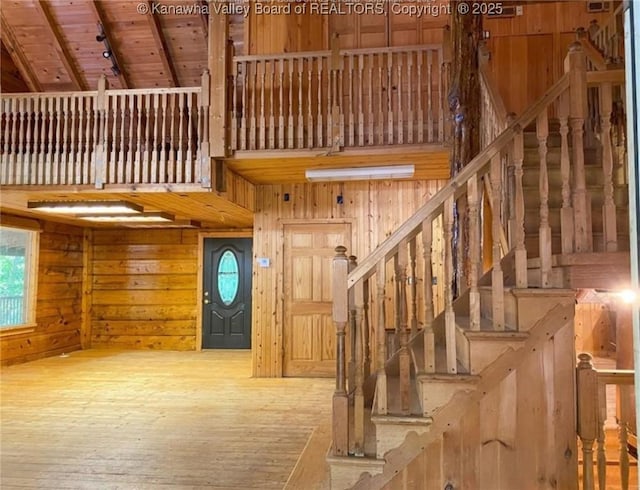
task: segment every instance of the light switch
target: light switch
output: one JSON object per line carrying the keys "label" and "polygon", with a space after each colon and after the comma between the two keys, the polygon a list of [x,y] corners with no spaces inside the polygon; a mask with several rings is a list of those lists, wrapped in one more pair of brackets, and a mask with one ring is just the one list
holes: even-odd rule
{"label": "light switch", "polygon": [[263,268],[267,268],[270,267],[270,260],[269,258],[261,257],[257,259],[257,261],[258,265]]}

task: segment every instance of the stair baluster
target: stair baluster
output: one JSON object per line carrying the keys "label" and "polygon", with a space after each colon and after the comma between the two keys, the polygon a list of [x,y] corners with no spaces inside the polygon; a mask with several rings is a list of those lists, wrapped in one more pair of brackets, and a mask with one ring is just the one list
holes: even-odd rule
{"label": "stair baluster", "polygon": [[583,459],[583,490],[594,490],[594,472],[593,449],[594,442],[598,435],[598,422],[597,391],[597,374],[591,361],[591,355],[582,353],[578,356],[580,361],[577,367],[578,421],[578,435],[582,443]]}
{"label": "stair baluster", "polygon": [[[360,280],[352,289],[353,292],[355,317],[352,325],[354,329],[352,336],[355,340],[355,350],[352,350],[351,355],[355,365],[354,417],[354,441],[353,454],[356,456],[364,456],[364,393],[363,389],[364,379],[364,346],[366,325],[364,319],[364,280]],[[353,261],[355,264],[355,256]]]}
{"label": "stair baluster", "polygon": [[411,315],[410,324],[411,336],[417,335],[418,331],[417,306],[417,291],[416,268],[417,259],[416,254],[416,246],[417,242],[415,237],[409,241],[410,275],[408,279],[411,293]]}
{"label": "stair baluster", "polygon": [[501,205],[502,170],[501,165],[501,155],[499,151],[491,158],[491,167],[490,176],[492,192],[492,247],[493,270],[492,273],[492,304],[493,326],[494,330],[504,330],[505,326],[504,295],[503,272],[501,266],[501,233],[503,229],[500,215]]}
{"label": "stair baluster", "polygon": [[480,232],[478,179],[476,174],[467,181],[469,224],[469,287],[470,329],[476,331],[480,330],[480,293],[478,287],[478,270],[480,259]]}
{"label": "stair baluster", "polygon": [[396,281],[396,313],[397,329],[400,347],[399,358],[400,398],[400,410],[402,415],[410,415],[410,367],[411,360],[408,346],[409,342],[407,299],[406,289],[407,283],[407,275],[408,255],[407,248],[409,242],[405,239],[400,242],[398,251],[395,257]]}
{"label": "stair baluster", "polygon": [[382,415],[386,415],[388,411],[387,398],[387,383],[385,365],[387,358],[386,328],[385,323],[385,306],[386,296],[385,292],[386,274],[386,263],[383,258],[377,265],[376,270],[377,306],[377,327],[376,332],[377,346],[376,359],[377,375],[376,388],[377,414]]}
{"label": "stair baluster", "polygon": [[337,456],[348,456],[348,441],[349,405],[346,387],[346,369],[345,332],[348,319],[348,293],[347,289],[348,261],[346,254],[346,247],[339,246],[335,248],[336,254],[333,260],[333,270],[332,293],[333,302],[332,315],[336,328],[336,387],[333,397],[333,418],[332,422],[333,454]]}
{"label": "stair baluster", "polygon": [[604,238],[604,250],[608,252],[614,252],[618,250],[617,241],[616,208],[614,200],[613,175],[613,157],[611,135],[612,91],[612,86],[611,82],[604,82],[599,87],[600,121],[600,140],[602,147],[602,160],[604,180],[603,226]]}
{"label": "stair baluster", "polygon": [[523,183],[524,137],[522,130],[519,127],[514,136],[512,151],[514,168],[515,192],[514,200],[515,216],[515,257],[516,287],[520,288],[524,288],[528,287],[527,271],[527,252],[525,244],[525,230],[524,225],[525,209]]}
{"label": "stair baluster", "polygon": [[422,226],[423,257],[424,261],[424,307],[425,311],[424,342],[424,369],[425,373],[435,373],[435,340],[433,328],[434,313],[433,296],[432,250],[433,221],[429,218],[423,221]]}
{"label": "stair baluster", "polygon": [[445,311],[445,334],[446,356],[446,363],[447,373],[452,374],[457,374],[457,362],[455,340],[455,313],[453,309],[453,279],[454,275],[453,258],[453,214],[455,198],[453,194],[445,200],[443,213],[444,215],[444,248],[445,252],[444,269],[445,280],[444,289]]}
{"label": "stair baluster", "polygon": [[[347,380],[348,392],[351,393],[354,391],[356,384],[356,360],[357,324],[356,297],[355,298],[356,288],[350,288],[348,296],[349,310],[349,328],[347,333],[348,339],[350,357],[347,366]],[[348,257],[349,261],[348,270],[350,273],[357,265],[357,261],[355,256],[352,255]]]}
{"label": "stair baluster", "polygon": [[598,415],[596,445],[596,459],[598,486],[599,490],[606,490],[606,472],[607,468],[606,451],[606,441],[605,424],[607,417],[606,383],[597,383],[597,398],[596,402]]}
{"label": "stair baluster", "polygon": [[562,253],[567,254],[573,252],[574,246],[574,227],[573,218],[574,214],[571,200],[570,171],[570,162],[568,138],[569,129],[568,125],[569,111],[569,99],[568,94],[562,94],[559,100],[558,113],[560,127],[559,131],[561,136],[561,160],[560,165],[562,184],[561,190],[562,196],[561,221],[561,231]]}
{"label": "stair baluster", "polygon": [[548,207],[549,193],[548,175],[547,164],[547,140],[549,131],[548,124],[547,111],[544,110],[538,115],[536,127],[540,165],[539,183],[540,203],[539,250],[541,269],[541,288],[547,288],[551,286],[551,265],[552,256],[551,229],[549,225],[549,205]]}

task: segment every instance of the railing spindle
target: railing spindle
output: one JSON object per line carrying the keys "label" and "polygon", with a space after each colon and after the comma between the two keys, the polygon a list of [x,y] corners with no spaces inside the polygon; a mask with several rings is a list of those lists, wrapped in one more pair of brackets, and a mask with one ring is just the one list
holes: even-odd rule
{"label": "railing spindle", "polygon": [[561,218],[561,231],[562,253],[567,254],[573,252],[574,246],[574,236],[573,211],[571,199],[571,175],[570,158],[568,138],[569,130],[568,124],[569,112],[569,94],[566,92],[560,96],[558,107],[558,114],[560,126],[559,130],[561,137],[561,160],[560,165],[562,185],[561,186],[562,199]]}
{"label": "railing spindle", "polygon": [[549,223],[549,208],[548,204],[549,194],[548,174],[547,165],[547,150],[548,127],[547,111],[546,108],[538,115],[536,127],[537,129],[538,149],[540,162],[539,185],[540,206],[539,245],[539,249],[541,269],[541,287],[546,288],[551,287],[552,251],[552,244],[551,229]]}
{"label": "railing spindle", "polygon": [[596,402],[598,415],[596,443],[596,461],[598,485],[599,490],[606,490],[606,469],[607,464],[606,457],[606,439],[605,426],[607,415],[606,384],[601,382],[597,384]]}
{"label": "railing spindle", "polygon": [[427,74],[426,78],[427,98],[427,141],[431,143],[434,141],[434,124],[433,101],[433,96],[432,92],[433,88],[433,75],[432,71],[433,61],[433,56],[431,51],[427,51]]}
{"label": "railing spindle", "polygon": [[393,55],[390,51],[387,55],[387,133],[388,135],[387,144],[394,144],[394,122],[393,99]]}
{"label": "railing spindle", "polygon": [[298,97],[297,120],[297,129],[296,148],[300,149],[304,147],[304,126],[303,105],[304,79],[303,75],[304,71],[304,58],[300,57],[296,59],[298,71],[298,75],[297,79],[298,83]]}
{"label": "railing spindle", "polygon": [[410,388],[411,390],[410,368],[411,358],[410,360],[409,342],[408,319],[406,286],[407,284],[407,273],[408,259],[407,250],[408,244],[406,239],[400,242],[397,254],[395,255],[396,291],[396,317],[397,325],[396,329],[400,347],[399,362],[400,402],[400,411],[402,415],[409,415],[411,410]]}
{"label": "railing spindle", "polygon": [[243,151],[247,149],[247,123],[248,125],[247,116],[249,110],[248,92],[250,82],[249,69],[249,64],[245,61],[242,65],[243,68],[242,72],[243,76],[242,93],[242,109],[240,127],[240,147]]}
{"label": "railing spindle", "polygon": [[504,292],[503,273],[501,266],[501,234],[502,230],[501,215],[501,198],[502,174],[501,155],[498,153],[491,158],[491,167],[490,176],[493,202],[492,209],[492,259],[493,263],[492,278],[492,308],[493,324],[494,330],[505,330]]}
{"label": "railing spindle", "polygon": [[266,69],[266,61],[257,64],[258,74],[258,79],[260,82],[260,114],[258,126],[259,127],[258,144],[258,149],[265,149],[266,145],[266,125],[265,102],[265,98],[266,94],[265,91]]}
{"label": "railing spindle", "polygon": [[425,323],[423,337],[424,335],[424,369],[426,373],[434,373],[436,368],[435,363],[435,338],[433,328],[434,315],[433,292],[432,253],[432,249],[433,225],[432,220],[429,218],[423,221],[422,226],[423,255],[424,265],[424,291]]}
{"label": "railing spindle", "polygon": [[514,136],[512,152],[514,169],[515,191],[514,201],[515,215],[515,252],[516,286],[519,288],[528,288],[527,269],[527,251],[525,245],[525,230],[524,226],[525,212],[523,183],[524,137],[522,130],[519,130]]}
{"label": "railing spindle", "polygon": [[478,269],[480,261],[480,227],[479,198],[478,179],[476,175],[467,181],[467,196],[469,219],[469,302],[470,329],[475,331],[480,330],[480,295],[478,285]]}
{"label": "railing spindle", "polygon": [[418,332],[417,303],[417,284],[416,269],[417,259],[416,255],[417,247],[416,239],[414,236],[409,242],[409,252],[410,276],[408,279],[410,287],[411,297],[410,326],[411,336],[415,336]]}
{"label": "railing spindle", "polygon": [[602,159],[604,179],[604,199],[602,212],[603,218],[604,251],[609,252],[614,252],[618,250],[617,238],[616,207],[614,199],[613,174],[613,155],[611,137],[612,90],[612,83],[606,82],[599,86],[600,104],[600,140],[602,147]]}
{"label": "railing spindle", "polygon": [[365,415],[364,404],[364,392],[363,388],[364,382],[364,331],[366,327],[364,316],[364,280],[360,280],[354,287],[355,317],[354,325],[355,331],[353,334],[355,338],[355,352],[351,353],[355,360],[355,380],[354,403],[354,456],[364,456],[364,419]]}
{"label": "railing spindle", "polygon": [[404,132],[403,99],[403,73],[404,69],[403,62],[403,53],[397,53],[396,59],[397,77],[396,83],[397,89],[397,120],[396,124],[397,134],[397,144],[404,144]]}
{"label": "railing spindle", "polygon": [[367,131],[367,137],[366,141],[369,146],[375,144],[374,139],[374,125],[375,125],[373,109],[373,101],[374,97],[373,90],[374,85],[373,78],[374,57],[371,52],[367,57],[367,71],[368,91],[367,95],[368,99]]}
{"label": "railing spindle", "polygon": [[384,259],[377,264],[376,269],[377,315],[377,321],[376,338],[377,342],[376,355],[377,378],[376,379],[376,390],[377,414],[382,415],[386,415],[388,411],[387,396],[387,382],[385,366],[387,358],[386,327],[385,322],[385,306],[386,296],[385,292],[386,280],[386,263]]}
{"label": "railing spindle", "polygon": [[287,60],[288,72],[288,92],[287,123],[287,148],[292,149],[294,148],[294,123],[293,102],[294,80],[294,59]]}
{"label": "railing spindle", "polygon": [[319,57],[317,60],[317,103],[316,126],[316,142],[318,147],[323,147],[323,142],[323,95],[322,86],[323,88],[324,57]]}
{"label": "railing spindle", "polygon": [[445,260],[444,275],[445,325],[446,368],[448,374],[457,374],[457,363],[455,337],[455,313],[453,307],[453,281],[454,277],[453,254],[453,230],[454,222],[453,217],[455,201],[455,197],[453,195],[445,199],[443,213]]}
{"label": "railing spindle", "polygon": [[313,67],[314,69],[313,57],[306,58],[307,68],[308,73],[307,76],[307,81],[308,85],[307,90],[307,142],[306,144],[307,148],[313,148],[314,130],[314,124],[313,111],[312,96],[313,92],[312,88],[313,80]]}
{"label": "railing spindle", "polygon": [[580,361],[577,367],[577,388],[578,416],[577,420],[578,434],[582,443],[583,458],[583,490],[594,490],[594,471],[593,448],[594,442],[598,435],[598,408],[596,403],[598,391],[597,388],[597,374],[593,367],[590,355],[583,353],[578,356]]}
{"label": "railing spindle", "polygon": [[364,69],[364,57],[362,53],[358,57],[358,77],[356,85],[358,96],[358,115],[357,119],[358,121],[357,138],[358,146],[364,146],[364,120],[363,99],[364,81],[363,77]]}
{"label": "railing spindle", "polygon": [[412,94],[413,88],[415,86],[420,90],[420,86],[419,85],[414,85],[413,72],[413,61],[414,51],[409,51],[407,54],[407,77],[406,75],[407,84],[407,144],[413,144],[414,140],[414,110]]}

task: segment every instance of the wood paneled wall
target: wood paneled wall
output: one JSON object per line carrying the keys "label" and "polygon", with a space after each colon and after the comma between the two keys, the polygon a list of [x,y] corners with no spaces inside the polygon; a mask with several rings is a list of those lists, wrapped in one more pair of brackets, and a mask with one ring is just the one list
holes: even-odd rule
{"label": "wood paneled wall", "polygon": [[580,27],[588,28],[591,20],[596,19],[601,25],[610,13],[591,14],[587,12],[586,1],[567,1],[563,2],[541,2],[523,3],[523,15],[510,18],[485,18],[483,28],[490,33],[487,45],[491,53],[490,67],[498,86],[499,93],[504,100],[507,111],[521,114],[527,107],[541,96],[564,72],[564,60],[570,44],[575,41],[575,30]]}
{"label": "wood paneled wall", "polygon": [[13,335],[6,331],[0,339],[0,357],[2,365],[24,362],[80,349],[81,345],[83,258],[83,229],[76,227],[43,221],[40,237],[36,313],[36,328],[31,332]]}
{"label": "wood paneled wall", "polygon": [[587,352],[597,356],[602,356],[606,357],[615,355],[616,347],[615,324],[614,317],[608,305],[603,303],[578,303],[576,306],[575,323],[576,335],[576,352]]}
{"label": "wood paneled wall", "polygon": [[484,394],[478,403],[470,403],[466,412],[443,432],[435,431],[424,451],[385,486],[385,490],[408,490],[413,489],[440,490],[451,484],[456,488],[503,490],[543,488],[556,488],[566,490],[577,490],[577,449],[575,430],[575,364],[573,326],[570,322],[539,348],[523,354],[517,368]]}
{"label": "wood paneled wall", "polygon": [[[423,204],[443,185],[445,181],[416,181],[410,182],[373,181],[369,182],[275,185],[257,186],[256,211],[254,225],[254,256],[269,258],[272,265],[268,268],[254,268],[252,317],[253,375],[273,378],[282,374],[283,341],[282,336],[283,300],[282,282],[283,268],[283,222],[297,222],[302,223],[323,220],[350,221],[353,230],[352,249],[347,252],[363,259]],[[434,242],[434,255],[442,248],[442,243]],[[338,204],[338,196],[342,196],[342,204]],[[419,249],[418,256],[420,262],[422,253]],[[287,193],[289,201],[284,201]]]}
{"label": "wood paneled wall", "polygon": [[196,349],[196,309],[198,232],[194,230],[95,230],[93,239],[92,286],[93,290],[92,311],[92,346],[109,346],[125,348],[183,350]]}
{"label": "wood paneled wall", "polygon": [[260,2],[262,7],[280,8],[287,7],[291,9],[291,13],[273,14],[260,13],[255,4],[251,3],[251,10],[245,20],[245,46],[248,46],[247,54],[254,55],[287,53],[291,52],[312,51],[327,49],[328,39],[326,30],[327,22],[327,16],[312,15],[310,9],[306,9],[306,14],[294,14],[293,9],[297,2],[283,2]]}

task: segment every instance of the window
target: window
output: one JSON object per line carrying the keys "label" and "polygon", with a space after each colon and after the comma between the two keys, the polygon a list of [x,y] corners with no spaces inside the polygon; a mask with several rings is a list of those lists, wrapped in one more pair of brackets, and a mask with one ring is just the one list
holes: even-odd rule
{"label": "window", "polygon": [[37,264],[38,232],[5,226],[3,224],[0,228],[0,328],[19,326],[35,323],[35,290],[37,283]]}

